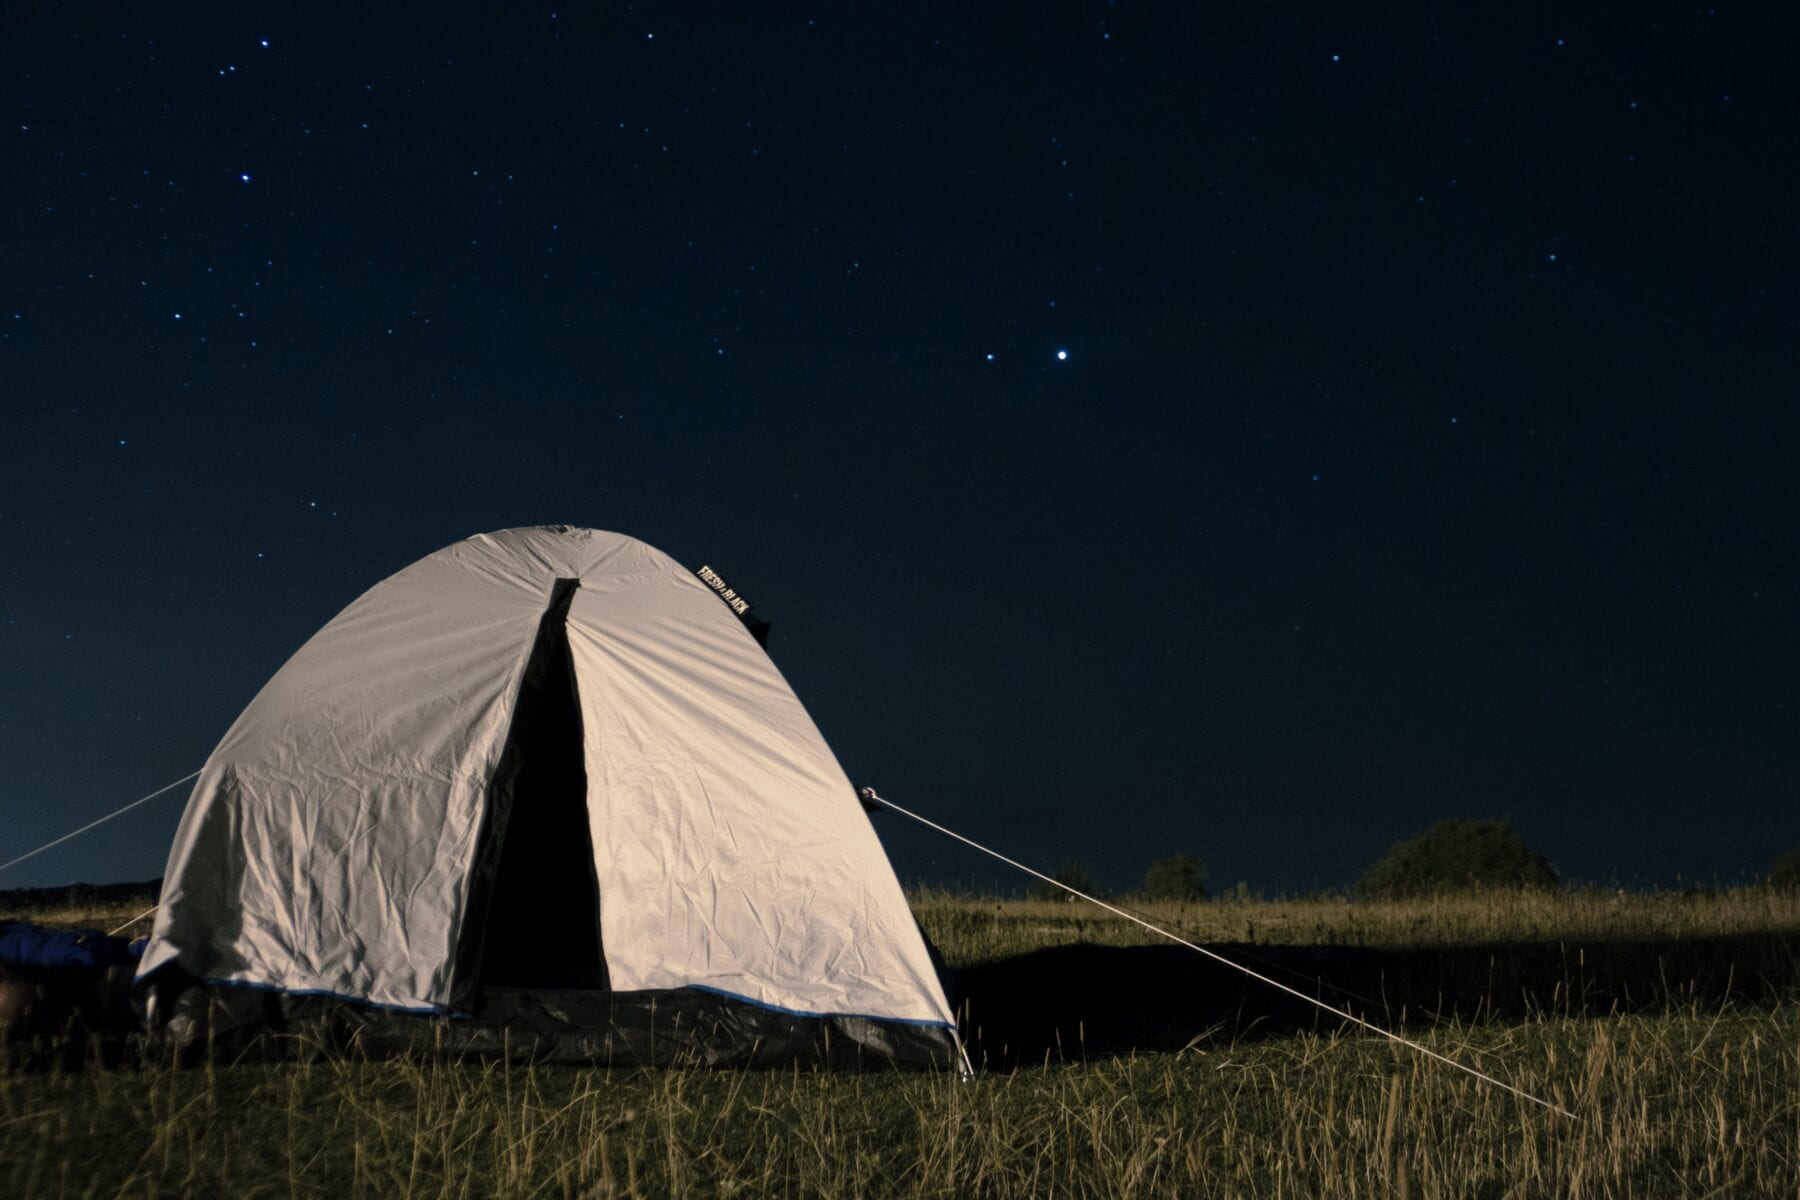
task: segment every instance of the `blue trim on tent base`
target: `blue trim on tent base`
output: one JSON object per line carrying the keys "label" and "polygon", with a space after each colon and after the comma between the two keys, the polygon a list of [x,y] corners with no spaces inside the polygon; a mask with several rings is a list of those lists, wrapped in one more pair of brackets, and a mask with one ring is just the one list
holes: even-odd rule
{"label": "blue trim on tent base", "polygon": [[[299,997],[324,997],[380,1011],[458,1019],[474,1019],[472,1014],[437,1005],[414,1006],[385,1003],[323,988],[291,988],[263,982],[222,977],[207,977],[194,980],[200,984],[215,987],[235,987]],[[801,1010],[763,1001],[724,989],[702,984],[690,984],[668,991],[691,991],[714,995],[789,1016],[815,1020],[850,1019],[889,1024],[955,1030],[951,1022],[882,1016],[863,1013]],[[620,997],[651,994],[646,992],[593,993],[591,989],[567,988],[537,988],[528,990],[550,994],[603,994]],[[177,964],[172,959],[149,972],[135,976],[133,986],[138,987]]]}
{"label": "blue trim on tent base", "polygon": [[[469,1014],[436,1005],[414,1006],[384,1003],[324,988],[291,988],[259,981],[234,979],[226,977],[191,977],[183,972],[182,978],[188,983],[217,988],[228,987],[295,997],[314,997],[327,998],[373,1010],[419,1016],[439,1016],[451,1019],[469,1019]],[[147,973],[134,976],[133,988],[140,988],[171,971],[180,969],[178,961],[169,959]]]}
{"label": "blue trim on tent base", "polygon": [[815,1012],[790,1008],[756,999],[723,989],[701,984],[690,984],[679,990],[690,990],[719,996],[787,1015],[816,1020],[845,1019],[865,1020],[879,1023],[933,1028],[954,1029],[953,1023],[931,1020],[878,1016],[860,1013]]}
{"label": "blue trim on tent base", "polygon": [[757,1002],[721,989],[702,986],[616,993],[598,990],[487,987],[474,1013],[382,1005],[323,989],[293,989],[242,980],[193,981],[184,974],[157,970],[154,979],[154,1035],[184,1061],[207,1057],[281,1059],[343,1050],[376,1056],[419,1055],[462,1061],[497,1059],[591,1065],[770,1067],[796,1064],[851,1071],[890,1067],[952,1069],[958,1065],[955,1028],[943,1022],[878,1018],[855,1014],[812,1014]]}

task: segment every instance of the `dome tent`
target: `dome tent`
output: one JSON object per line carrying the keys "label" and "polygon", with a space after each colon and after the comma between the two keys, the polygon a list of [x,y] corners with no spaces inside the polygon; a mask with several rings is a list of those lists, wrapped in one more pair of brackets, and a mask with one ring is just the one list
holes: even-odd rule
{"label": "dome tent", "polygon": [[688,1051],[707,1062],[884,1060],[948,1065],[956,1051],[953,1017],[924,940],[852,786],[799,701],[730,602],[661,552],[620,534],[557,526],[482,534],[439,551],[373,587],[306,642],[257,695],[204,764],[171,849],[160,910],[140,967],[155,1025],[206,1003],[212,1016],[191,1026],[215,1037],[229,1008],[240,1022],[292,1027],[327,1009],[338,1023],[353,1012],[366,1045],[385,1035],[416,1042],[418,1023],[377,1017],[380,1010],[461,1016],[434,1029],[479,1050],[504,1024],[508,1043],[588,1061],[643,1061]]}

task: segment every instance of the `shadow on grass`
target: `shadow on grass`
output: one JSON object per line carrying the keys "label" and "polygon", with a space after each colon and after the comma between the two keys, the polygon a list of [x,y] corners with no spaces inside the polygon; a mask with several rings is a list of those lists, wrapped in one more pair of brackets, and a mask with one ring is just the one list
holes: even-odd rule
{"label": "shadow on grass", "polygon": [[[1208,949],[1310,996],[1387,1028],[1442,1020],[1517,1021],[1540,1014],[1582,1016],[1741,1004],[1764,1006],[1800,997],[1800,935],[1773,933],[1685,939],[1499,943],[1401,950],[1318,947],[1216,945]],[[1302,1031],[1330,1031],[1348,1024],[1306,1001],[1179,946],[1114,947],[1078,944],[1040,950],[955,971],[950,980],[971,1054],[978,1064],[995,1067],[1179,1049],[1199,1041],[1285,1036]]]}

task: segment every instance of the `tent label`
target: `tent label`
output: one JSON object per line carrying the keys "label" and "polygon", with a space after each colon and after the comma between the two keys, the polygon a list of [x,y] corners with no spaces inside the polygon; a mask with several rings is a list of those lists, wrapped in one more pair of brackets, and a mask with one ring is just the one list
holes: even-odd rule
{"label": "tent label", "polygon": [[747,615],[752,605],[729,585],[726,580],[707,565],[703,564],[695,573],[740,617]]}

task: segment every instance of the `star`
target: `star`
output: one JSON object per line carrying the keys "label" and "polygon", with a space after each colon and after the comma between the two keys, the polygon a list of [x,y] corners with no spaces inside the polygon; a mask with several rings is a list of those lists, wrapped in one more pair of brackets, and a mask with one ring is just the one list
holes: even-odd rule
{"label": "star", "polygon": [[1067,361],[1069,357],[1069,351],[1065,348],[1060,348],[1054,353],[1058,361]]}

